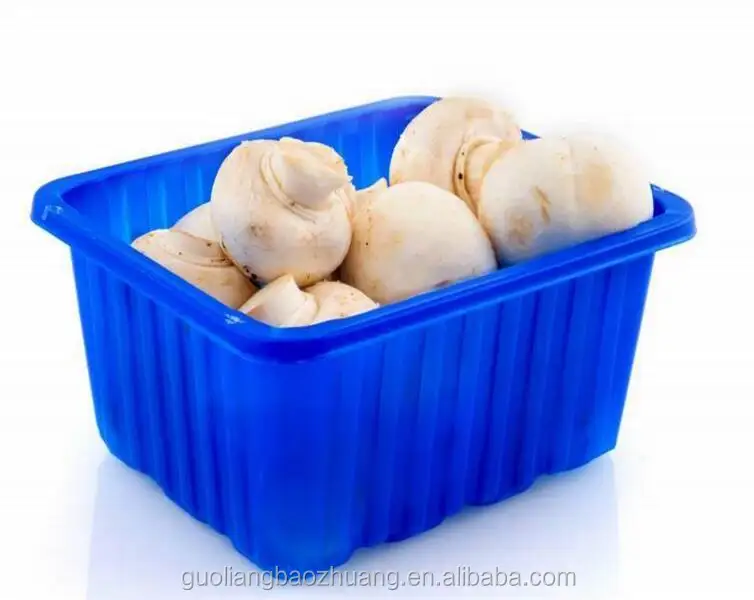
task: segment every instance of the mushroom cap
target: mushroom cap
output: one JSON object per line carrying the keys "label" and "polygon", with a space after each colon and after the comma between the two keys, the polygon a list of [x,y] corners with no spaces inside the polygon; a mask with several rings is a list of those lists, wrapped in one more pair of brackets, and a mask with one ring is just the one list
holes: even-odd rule
{"label": "mushroom cap", "polygon": [[[346,255],[351,239],[351,228],[342,189],[351,183],[343,164],[333,158],[334,150],[325,153],[320,146],[302,142],[296,143],[288,139],[283,142],[260,140],[240,143],[223,162],[214,181],[211,199],[212,220],[226,252],[238,266],[254,280],[270,282],[286,274],[291,274],[298,285],[309,285],[321,280],[334,271]],[[327,161],[321,157],[327,153]]]}
{"label": "mushroom cap", "polygon": [[359,204],[363,203],[367,201],[388,188],[388,184],[386,178],[380,178],[369,186],[358,190],[354,190],[352,194],[349,195],[349,201],[347,205],[349,216],[352,220],[355,215]]}
{"label": "mushroom cap", "polygon": [[394,149],[391,160],[389,178],[391,185],[409,181],[422,181],[434,184],[443,189],[457,194],[474,208],[474,203],[459,172],[463,167],[469,146],[474,146],[480,141],[500,143],[500,152],[520,142],[523,137],[511,114],[484,100],[464,97],[447,97],[432,103],[423,110],[410,122],[401,135]]}
{"label": "mushroom cap", "polygon": [[158,229],[145,234],[132,241],[132,247],[161,265],[165,268],[221,302],[235,309],[247,300],[256,290],[252,284],[223,253],[221,247],[215,242],[197,237],[186,232],[167,229]]}
{"label": "mushroom cap", "polygon": [[358,289],[338,281],[325,281],[315,284],[305,290],[317,300],[318,309],[312,324],[353,316],[378,308],[378,304],[373,301]]}
{"label": "mushroom cap", "polygon": [[307,325],[311,323],[317,310],[317,302],[314,296],[299,289],[291,275],[286,274],[268,284],[250,298],[239,310],[255,319],[272,326],[281,327],[291,327]]}
{"label": "mushroom cap", "polygon": [[489,239],[469,208],[460,198],[432,184],[423,182],[407,182],[394,185],[368,197],[359,205],[353,221],[353,238],[349,252],[341,268],[342,281],[359,289],[376,302],[383,304],[398,301],[467,278],[487,273],[496,269],[495,255]]}
{"label": "mushroom cap", "polygon": [[205,202],[187,213],[173,225],[172,229],[185,232],[201,238],[216,242],[220,241],[211,219],[210,202]]}
{"label": "mushroom cap", "polygon": [[575,175],[575,192],[577,205],[582,217],[581,223],[587,235],[594,237],[631,228],[654,217],[654,202],[648,173],[645,167],[636,156],[617,140],[605,135],[580,133],[568,136]]}
{"label": "mushroom cap", "polygon": [[594,136],[582,135],[557,138],[543,138],[527,141],[508,151],[491,165],[483,181],[478,208],[479,219],[493,243],[500,262],[512,264],[631,227],[650,218],[653,213],[653,201],[649,180],[633,158],[612,141]]}

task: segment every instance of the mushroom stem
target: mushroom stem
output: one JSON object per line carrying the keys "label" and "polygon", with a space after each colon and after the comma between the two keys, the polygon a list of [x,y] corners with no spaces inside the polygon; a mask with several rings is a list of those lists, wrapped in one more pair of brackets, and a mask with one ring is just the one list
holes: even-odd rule
{"label": "mushroom stem", "polygon": [[323,210],[327,205],[332,193],[350,182],[350,177],[335,165],[324,161],[311,152],[291,144],[280,144],[273,148],[269,157],[271,171],[283,194],[295,203],[313,210]]}
{"label": "mushroom stem", "polygon": [[276,326],[293,326],[307,324],[313,319],[317,309],[317,302],[313,295],[299,289],[293,277],[289,275],[285,275],[272,282],[251,297],[239,310],[245,314],[265,323]]}

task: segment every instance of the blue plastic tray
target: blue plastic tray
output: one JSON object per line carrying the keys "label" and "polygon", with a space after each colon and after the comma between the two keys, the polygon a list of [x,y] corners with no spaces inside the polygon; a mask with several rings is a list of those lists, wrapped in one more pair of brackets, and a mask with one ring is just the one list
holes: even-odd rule
{"label": "blue plastic tray", "polygon": [[435,526],[464,506],[492,503],[528,488],[538,476],[581,466],[615,447],[655,252],[695,235],[694,213],[686,200],[654,186],[655,217],[634,228],[355,317],[300,329],[272,329],[227,308],[130,248],[129,241],[149,230],[172,225],[183,213],[208,199],[215,174],[223,159],[240,140],[285,135],[330,144],[344,156],[358,188],[387,175],[391,151],[406,123],[435,98],[409,96],[380,102],[53,181],[36,192],[32,214],[34,222],[70,245],[98,429],[109,450],[128,465],[150,476],[184,510],[229,537],[238,550],[263,569],[325,569],[345,562],[357,548],[409,537]]}

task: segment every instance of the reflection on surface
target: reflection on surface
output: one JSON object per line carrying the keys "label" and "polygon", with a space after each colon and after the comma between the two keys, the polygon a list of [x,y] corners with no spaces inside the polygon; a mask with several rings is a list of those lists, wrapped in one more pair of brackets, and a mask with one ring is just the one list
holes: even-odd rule
{"label": "reflection on surface", "polygon": [[[415,538],[357,552],[350,562],[340,568],[343,582],[349,583],[366,572],[383,580],[382,586],[287,586],[269,590],[267,583],[248,561],[238,554],[226,539],[190,517],[170,502],[154,484],[109,456],[100,464],[92,534],[87,600],[219,598],[236,598],[275,594],[327,597],[342,595],[397,598],[404,597],[574,597],[583,598],[593,592],[599,597],[608,597],[616,582],[618,567],[618,529],[613,463],[608,455],[575,472],[542,479],[528,492],[493,506],[468,509],[437,528]],[[475,587],[395,587],[395,575],[407,579],[411,571],[432,572],[439,584],[447,570],[459,573],[468,581],[496,570],[509,573],[517,570],[527,578],[531,571],[574,571],[577,579],[576,588],[488,587],[480,583]],[[203,579],[215,570],[219,585],[187,588],[191,572]],[[223,584],[221,579],[232,582],[235,573],[236,585]]]}

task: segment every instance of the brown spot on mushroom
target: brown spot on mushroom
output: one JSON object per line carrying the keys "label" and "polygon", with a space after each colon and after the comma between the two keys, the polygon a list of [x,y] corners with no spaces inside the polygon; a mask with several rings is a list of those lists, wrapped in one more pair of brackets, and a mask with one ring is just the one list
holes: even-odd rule
{"label": "brown spot on mushroom", "polygon": [[580,192],[581,196],[580,200],[588,207],[596,208],[602,205],[611,194],[613,186],[613,176],[611,168],[606,164],[599,162],[589,162],[584,168],[580,178]]}
{"label": "brown spot on mushroom", "polygon": [[509,235],[512,241],[516,244],[523,247],[527,246],[531,240],[533,233],[533,226],[530,220],[520,214],[515,214],[509,218]]}
{"label": "brown spot on mushroom", "polygon": [[540,208],[540,213],[545,224],[549,224],[551,221],[549,211],[551,203],[546,193],[542,189],[534,185],[533,192],[539,204]]}

